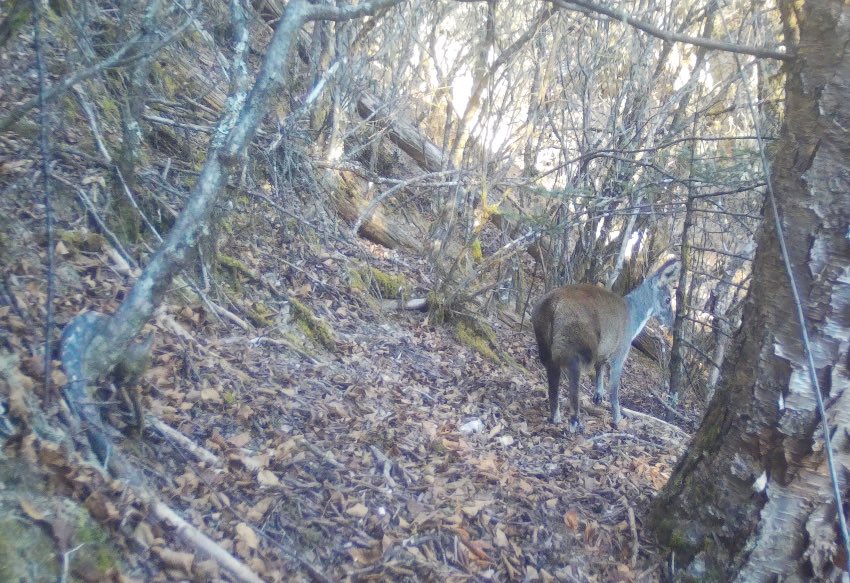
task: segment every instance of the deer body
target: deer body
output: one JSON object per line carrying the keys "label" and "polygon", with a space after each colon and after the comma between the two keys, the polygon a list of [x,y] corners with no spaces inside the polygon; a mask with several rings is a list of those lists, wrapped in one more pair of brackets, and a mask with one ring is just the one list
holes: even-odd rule
{"label": "deer body", "polygon": [[558,396],[561,371],[566,370],[568,377],[571,411],[570,428],[573,432],[581,428],[579,416],[579,383],[581,374],[593,366],[596,375],[594,402],[601,403],[604,392],[603,368],[610,366],[610,397],[613,422],[618,423],[621,418],[618,392],[622,368],[630,349],[631,343],[654,314],[666,324],[672,322],[671,295],[669,286],[678,275],[678,263],[671,259],[625,298],[597,286],[585,284],[564,286],[551,291],[541,298],[532,312],[532,321],[541,360],[547,372],[550,419],[551,423],[559,423],[561,419]]}

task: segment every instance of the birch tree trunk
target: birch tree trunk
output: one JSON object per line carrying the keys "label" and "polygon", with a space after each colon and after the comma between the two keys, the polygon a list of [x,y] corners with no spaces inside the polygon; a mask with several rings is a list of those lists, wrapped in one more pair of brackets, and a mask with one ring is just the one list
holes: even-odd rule
{"label": "birch tree trunk", "polygon": [[[789,283],[783,264],[770,202],[765,203],[765,221],[753,267],[753,282],[731,356],[724,365],[720,385],[697,435],[652,509],[651,517],[662,541],[675,551],[676,562],[688,569],[685,577],[706,580],[769,581],[837,581],[848,564],[837,529],[837,516],[816,405]],[[796,57],[787,70],[785,124],[773,152],[772,178],[778,210],[808,325],[812,352],[830,424],[841,492],[847,500],[850,463],[850,256],[850,167],[850,5],[826,0],[813,0],[801,5],[790,2],[780,3],[789,47],[799,38]]]}

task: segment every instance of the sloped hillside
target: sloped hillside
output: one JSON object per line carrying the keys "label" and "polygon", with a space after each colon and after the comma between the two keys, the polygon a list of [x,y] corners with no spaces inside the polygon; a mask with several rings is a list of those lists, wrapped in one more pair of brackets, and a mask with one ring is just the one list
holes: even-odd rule
{"label": "sloped hillside", "polygon": [[[624,373],[623,404],[643,413],[612,429],[609,413],[584,399],[586,422],[583,436],[546,422],[545,384],[526,319],[507,307],[476,301],[446,318],[403,308],[409,299],[428,297],[437,276],[428,258],[431,190],[409,188],[371,217],[358,238],[351,229],[369,197],[368,177],[319,163],[304,115],[296,115],[310,84],[308,65],[296,65],[297,75],[262,128],[216,211],[216,228],[191,266],[178,275],[144,332],[152,334],[151,356],[137,379],[103,378],[94,394],[116,445],[160,501],[264,581],[648,581],[660,579],[662,560],[643,528],[642,513],[683,450],[698,412],[669,424],[656,397],[664,383],[658,365],[634,351]],[[188,30],[153,56],[141,83],[128,68],[106,69],[75,84],[51,101],[46,120],[20,107],[39,92],[30,10],[12,1],[2,15],[11,30],[0,50],[0,118],[21,114],[0,133],[0,264],[3,274],[0,292],[0,466],[4,475],[0,501],[0,572],[10,580],[147,581],[240,579],[164,518],[162,508],[123,481],[111,478],[82,447],[84,436],[70,432],[59,349],[62,328],[84,310],[113,314],[186,203],[227,95],[221,54],[230,55],[224,4],[209,2],[185,24],[181,10],[168,11],[160,24]],[[44,48],[50,86],[103,57],[123,39],[117,7],[94,2],[86,24],[73,19],[83,13],[61,4],[43,14]],[[416,160],[387,142],[370,154],[381,159],[382,176],[402,180],[412,175]],[[252,20],[248,63],[255,69],[275,18],[271,1]],[[126,131],[127,92],[141,91],[142,140],[133,152]],[[48,124],[50,208],[45,203],[39,133]],[[74,25],[99,31],[96,44],[64,58],[72,39],[81,39]],[[485,257],[503,244],[486,226],[481,235]],[[44,377],[45,329],[51,334],[50,383]],[[143,15],[129,11],[123,24],[136,31]],[[356,134],[344,146],[357,148]]]}

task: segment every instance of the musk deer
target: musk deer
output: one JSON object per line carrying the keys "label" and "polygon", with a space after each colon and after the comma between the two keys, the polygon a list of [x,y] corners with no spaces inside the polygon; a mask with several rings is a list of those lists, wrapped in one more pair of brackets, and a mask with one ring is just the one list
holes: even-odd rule
{"label": "musk deer", "polygon": [[603,367],[610,366],[610,397],[613,422],[618,423],[621,418],[618,392],[622,367],[630,349],[631,343],[653,315],[668,327],[672,322],[671,286],[678,277],[679,262],[671,258],[624,298],[603,288],[588,284],[570,285],[554,289],[542,297],[533,309],[532,321],[539,350],[539,357],[547,371],[550,423],[561,422],[558,393],[561,370],[565,369],[568,375],[571,409],[570,432],[580,431],[582,427],[579,417],[579,383],[581,374],[593,365],[596,371],[594,403],[601,403],[603,396]]}

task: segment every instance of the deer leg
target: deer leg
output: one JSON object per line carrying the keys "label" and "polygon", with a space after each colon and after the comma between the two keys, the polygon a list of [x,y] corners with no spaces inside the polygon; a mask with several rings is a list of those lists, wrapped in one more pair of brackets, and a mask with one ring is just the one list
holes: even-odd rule
{"label": "deer leg", "polygon": [[593,402],[598,405],[602,403],[604,395],[604,373],[605,363],[601,362],[595,365],[595,392],[593,398]]}
{"label": "deer leg", "polygon": [[579,362],[575,359],[568,364],[567,369],[569,387],[571,412],[570,423],[570,432],[574,433],[578,432],[581,433],[583,428],[580,420],[579,397],[579,384],[581,372],[581,368]]}
{"label": "deer leg", "polygon": [[549,422],[554,423],[560,423],[561,419],[559,404],[559,383],[561,374],[561,370],[558,365],[550,363],[547,367],[548,393],[550,412]]}
{"label": "deer leg", "polygon": [[626,354],[612,360],[610,374],[610,398],[612,414],[612,422],[616,425],[621,421],[622,417],[619,400],[619,391],[621,374]]}

